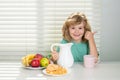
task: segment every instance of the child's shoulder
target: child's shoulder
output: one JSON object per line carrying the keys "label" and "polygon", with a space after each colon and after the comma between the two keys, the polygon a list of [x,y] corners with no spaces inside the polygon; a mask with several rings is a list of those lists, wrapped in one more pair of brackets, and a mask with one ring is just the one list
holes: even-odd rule
{"label": "child's shoulder", "polygon": [[67,43],[68,43],[68,41],[64,39],[62,39],[60,43],[64,43],[62,44]]}

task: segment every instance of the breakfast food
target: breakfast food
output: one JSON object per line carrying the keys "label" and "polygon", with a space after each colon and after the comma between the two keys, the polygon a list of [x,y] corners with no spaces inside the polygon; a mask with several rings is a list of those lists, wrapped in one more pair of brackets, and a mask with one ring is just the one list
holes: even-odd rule
{"label": "breakfast food", "polygon": [[31,65],[30,64],[32,60],[35,56],[35,54],[29,54],[26,56],[22,57],[22,64],[27,67]]}
{"label": "breakfast food", "polygon": [[49,57],[48,59],[47,56],[43,56],[43,55],[39,53],[40,54],[36,53],[38,54],[27,54],[26,56],[22,57],[22,63],[24,67],[34,67],[32,68],[36,67],[34,68],[39,67],[46,67],[50,64],[51,64]]}
{"label": "breakfast food", "polygon": [[68,73],[67,72],[67,70],[59,65],[55,64],[49,64],[46,69],[46,72],[49,74],[60,75]]}

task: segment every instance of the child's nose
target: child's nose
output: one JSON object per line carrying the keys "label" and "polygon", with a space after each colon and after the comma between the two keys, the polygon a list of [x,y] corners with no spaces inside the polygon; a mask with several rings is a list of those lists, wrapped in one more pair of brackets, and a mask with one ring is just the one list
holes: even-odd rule
{"label": "child's nose", "polygon": [[80,30],[76,29],[75,32],[78,33],[79,31]]}

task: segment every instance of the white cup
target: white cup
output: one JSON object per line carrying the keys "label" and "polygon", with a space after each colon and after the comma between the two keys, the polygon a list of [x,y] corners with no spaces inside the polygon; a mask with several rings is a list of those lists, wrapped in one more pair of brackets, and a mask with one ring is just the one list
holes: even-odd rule
{"label": "white cup", "polygon": [[96,58],[94,56],[90,55],[84,55],[84,67],[87,68],[94,68],[96,64],[95,62]]}

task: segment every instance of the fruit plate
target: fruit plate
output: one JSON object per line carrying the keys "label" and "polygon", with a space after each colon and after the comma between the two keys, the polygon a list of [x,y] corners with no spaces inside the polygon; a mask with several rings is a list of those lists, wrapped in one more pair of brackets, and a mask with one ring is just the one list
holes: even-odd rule
{"label": "fruit plate", "polygon": [[53,76],[63,76],[68,74],[72,71],[69,69],[67,69],[67,73],[63,74],[58,75],[60,74],[49,74],[45,71],[47,70],[45,68],[42,72],[46,75]]}
{"label": "fruit plate", "polygon": [[28,67],[23,66],[23,68],[28,69],[35,70],[40,69],[44,69],[46,67],[30,67],[32,66]]}

